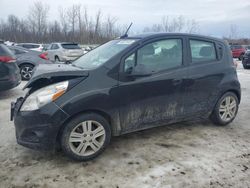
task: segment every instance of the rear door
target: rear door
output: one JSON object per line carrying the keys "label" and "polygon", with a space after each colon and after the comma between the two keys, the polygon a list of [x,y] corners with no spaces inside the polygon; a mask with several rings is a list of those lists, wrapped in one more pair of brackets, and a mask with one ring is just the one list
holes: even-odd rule
{"label": "rear door", "polygon": [[223,45],[211,40],[205,40],[201,38],[189,38],[188,43],[189,53],[189,57],[188,82],[186,89],[185,102],[185,110],[190,117],[196,116],[205,115],[212,110],[213,106],[217,99],[219,90],[218,86],[222,80],[225,75],[225,66],[222,59],[224,51],[224,45]]}
{"label": "rear door", "polygon": [[78,44],[72,43],[62,43],[61,45],[65,52],[66,50],[67,52],[67,56],[72,57],[78,57],[82,55],[83,55],[83,51],[79,46]]}
{"label": "rear door", "polygon": [[[183,37],[174,38],[159,39],[147,43],[138,49],[134,50],[128,55],[124,57],[123,62],[122,70],[120,74],[119,88],[120,102],[120,120],[123,133],[155,126],[157,126],[170,121],[175,121],[183,115],[183,102],[182,98],[184,91],[183,79],[186,77],[186,68],[183,60],[186,53],[183,51],[184,43]],[[152,74],[144,77],[129,77],[129,70],[135,69],[135,66],[142,66]]]}

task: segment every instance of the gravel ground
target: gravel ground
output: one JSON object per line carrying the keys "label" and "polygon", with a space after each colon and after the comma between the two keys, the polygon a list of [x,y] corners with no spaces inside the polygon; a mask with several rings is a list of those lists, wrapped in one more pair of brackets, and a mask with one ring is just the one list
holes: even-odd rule
{"label": "gravel ground", "polygon": [[25,148],[16,144],[13,122],[9,122],[9,112],[10,102],[22,94],[21,86],[12,90],[0,93],[0,187],[16,187],[20,188],[25,187],[95,187],[122,188],[137,187],[141,188],[162,187],[166,188],[185,187],[250,187],[250,119],[249,115],[250,107],[250,70],[243,70],[241,64],[238,66],[238,74],[242,87],[242,100],[237,118],[229,126],[223,127],[218,127],[209,122],[198,122],[180,123],[130,134],[119,137],[113,138],[110,145],[104,153],[96,159],[90,162],[73,162],[65,157],[62,153],[50,153],[35,151]]}

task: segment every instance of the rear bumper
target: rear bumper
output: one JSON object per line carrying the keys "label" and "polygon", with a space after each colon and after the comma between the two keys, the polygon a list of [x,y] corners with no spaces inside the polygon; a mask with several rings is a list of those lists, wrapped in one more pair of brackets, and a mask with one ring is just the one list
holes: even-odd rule
{"label": "rear bumper", "polygon": [[16,135],[17,143],[24,146],[32,149],[41,150],[51,150],[55,149],[57,141],[57,136],[61,127],[66,119],[68,118],[68,115],[59,108],[55,103],[51,103],[45,106],[38,110],[22,112],[19,110],[21,107],[24,99],[19,98],[15,104],[12,103],[12,108],[11,113],[14,120]]}
{"label": "rear bumper", "polygon": [[79,57],[77,56],[62,56],[60,60],[65,62],[68,61],[73,61]]}

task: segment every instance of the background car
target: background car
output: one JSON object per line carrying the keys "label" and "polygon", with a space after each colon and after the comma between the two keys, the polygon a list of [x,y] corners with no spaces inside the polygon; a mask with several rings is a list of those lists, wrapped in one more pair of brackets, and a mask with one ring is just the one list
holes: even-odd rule
{"label": "background car", "polygon": [[243,61],[242,62],[244,69],[249,69],[250,67],[250,50],[247,50],[243,57]]}
{"label": "background car", "polygon": [[43,52],[43,53],[26,49],[21,47],[15,46],[10,46],[9,49],[15,54],[17,62],[16,60],[16,62],[20,69],[21,76],[23,80],[28,80],[30,79],[33,72],[34,67],[38,65],[39,64],[48,64],[52,63],[52,62],[48,60],[47,53],[48,52]]}
{"label": "background car", "polygon": [[246,51],[246,48],[244,46],[240,45],[231,45],[230,47],[232,52],[233,58],[239,58],[237,59],[242,60],[244,55]]}
{"label": "background car", "polygon": [[16,46],[22,47],[30,50],[39,51],[41,52],[43,49],[43,45],[42,44],[30,43],[18,43],[20,44],[16,44]]}
{"label": "background car", "polygon": [[21,75],[20,77],[19,69],[16,63],[16,61],[14,55],[5,45],[1,44],[0,45],[0,91],[11,89],[15,87],[20,84],[21,80]]}
{"label": "background car", "polygon": [[48,52],[48,56],[51,61],[60,62],[60,61],[64,62],[68,62],[72,61],[76,59],[84,54],[84,50],[81,49],[77,43],[69,43],[63,42],[65,43],[52,43],[49,47],[47,51]]}

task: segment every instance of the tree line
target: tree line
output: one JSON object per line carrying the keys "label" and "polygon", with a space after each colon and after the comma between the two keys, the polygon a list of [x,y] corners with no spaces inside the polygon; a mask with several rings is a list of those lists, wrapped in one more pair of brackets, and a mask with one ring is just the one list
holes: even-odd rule
{"label": "tree line", "polygon": [[[122,35],[125,31],[128,25],[120,25],[115,17],[109,16],[105,16],[100,10],[96,12],[95,16],[90,16],[88,9],[80,4],[73,4],[72,6],[65,8],[59,7],[58,11],[59,19],[52,21],[48,18],[50,9],[49,6],[41,1],[35,1],[29,9],[27,17],[22,19],[13,14],[9,15],[7,19],[0,21],[0,39],[8,40],[19,43],[22,42],[28,42],[47,43],[59,41],[66,41],[75,42],[83,44],[99,44]],[[182,15],[175,18],[171,18],[165,15],[162,19],[161,23],[155,24],[150,27],[143,28],[143,32],[183,32],[194,33],[198,32],[198,23],[194,20],[185,19]]]}

